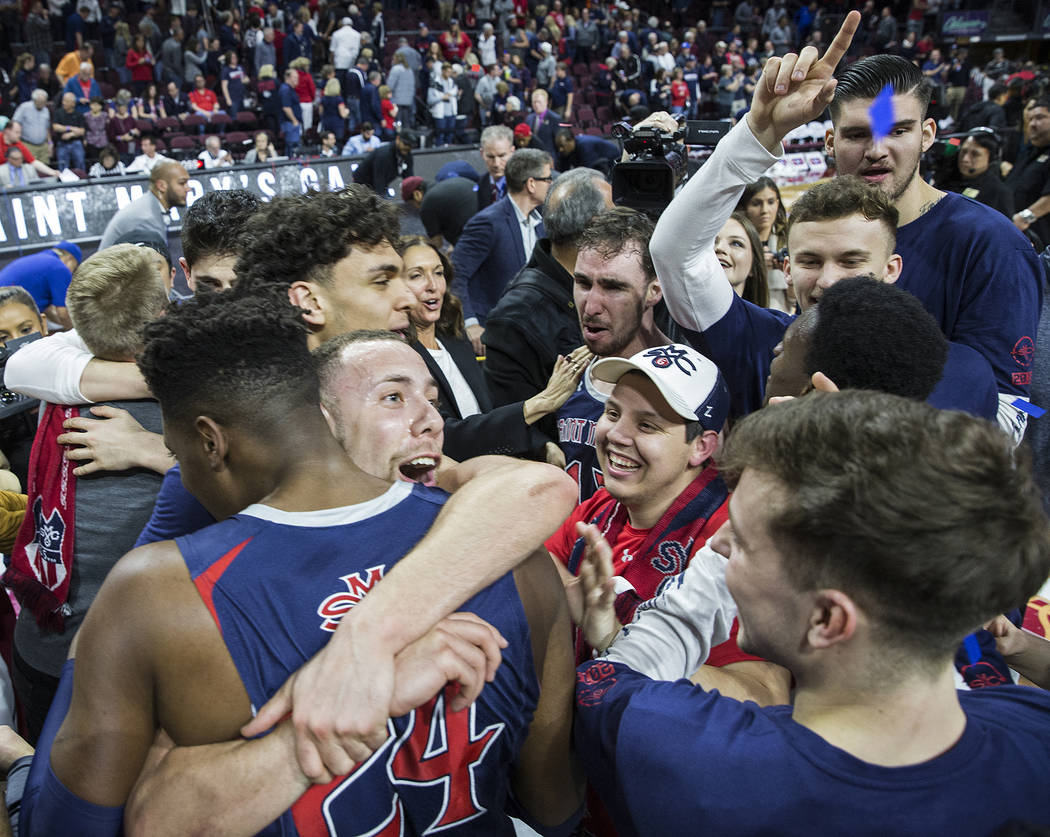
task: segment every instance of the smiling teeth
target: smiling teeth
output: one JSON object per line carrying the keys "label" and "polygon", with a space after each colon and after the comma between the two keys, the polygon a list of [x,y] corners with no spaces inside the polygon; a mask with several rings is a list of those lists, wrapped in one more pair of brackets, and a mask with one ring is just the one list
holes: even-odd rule
{"label": "smiling teeth", "polygon": [[613,454],[609,454],[609,460],[610,464],[621,470],[635,470],[641,467],[637,464],[621,458]]}
{"label": "smiling teeth", "polygon": [[409,463],[411,466],[426,467],[433,467],[437,464],[435,458],[431,457],[416,457]]}

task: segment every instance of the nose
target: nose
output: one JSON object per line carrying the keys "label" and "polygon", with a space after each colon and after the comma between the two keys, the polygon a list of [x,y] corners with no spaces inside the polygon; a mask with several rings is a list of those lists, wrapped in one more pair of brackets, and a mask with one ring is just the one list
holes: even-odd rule
{"label": "nose", "polygon": [[716,256],[721,255],[728,255],[728,251],[724,240],[720,237],[716,237],[714,244],[714,251]]}
{"label": "nose", "polygon": [[421,396],[419,400],[419,410],[413,422],[413,434],[417,436],[437,434],[443,427],[444,420],[435,406],[428,400]]}
{"label": "nose", "polygon": [[394,293],[393,301],[394,309],[401,311],[407,311],[413,307],[417,301],[415,294],[413,293],[405,280],[402,277],[398,276],[391,279]]}
{"label": "nose", "polygon": [[825,266],[821,271],[820,275],[817,281],[816,286],[822,290],[826,290],[843,278],[845,274],[840,270],[832,266]]}
{"label": "nose", "polygon": [[715,552],[727,559],[731,556],[731,523],[727,520],[717,531],[711,540],[710,545]]}

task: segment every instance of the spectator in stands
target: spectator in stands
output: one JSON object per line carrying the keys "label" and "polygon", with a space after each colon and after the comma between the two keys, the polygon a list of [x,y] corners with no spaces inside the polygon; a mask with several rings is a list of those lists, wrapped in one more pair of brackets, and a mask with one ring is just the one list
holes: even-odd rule
{"label": "spectator in stands", "polygon": [[378,148],[382,143],[378,136],[376,136],[374,127],[371,123],[365,122],[360,125],[360,133],[350,137],[347,141],[342,151],[344,156],[353,156],[364,155]]}
{"label": "spectator in stands", "polygon": [[295,86],[295,91],[298,98],[302,115],[302,132],[310,131],[314,124],[314,102],[317,96],[316,85],[310,71],[310,59],[305,57],[296,57],[289,66],[293,67],[298,73],[298,80]]}
{"label": "spectator in stands", "polygon": [[182,120],[190,113],[190,104],[186,94],[175,81],[170,81],[166,87],[166,92],[162,100],[163,109],[167,117]]}
{"label": "spectator in stands", "polygon": [[449,22],[449,29],[441,34],[438,39],[444,59],[449,62],[461,61],[466,53],[472,49],[473,43],[470,37],[460,29],[458,18],[452,18]]}
{"label": "spectator in stands", "polygon": [[949,114],[954,121],[958,122],[961,108],[966,96],[970,80],[971,67],[968,58],[968,50],[957,46],[952,48],[952,53],[946,76],[947,80],[946,103],[949,110]]}
{"label": "spectator in stands", "polygon": [[34,56],[38,65],[50,62],[50,56],[53,42],[48,10],[40,0],[35,0],[30,7],[24,25],[24,30],[27,48]]}
{"label": "spectator in stands", "polygon": [[161,81],[166,85],[168,81],[175,81],[181,85],[184,77],[183,50],[184,33],[181,26],[175,23],[170,30],[167,38],[162,43],[160,56],[162,68]]}
{"label": "spectator in stands", "polygon": [[92,59],[94,49],[90,43],[86,43],[81,48],[65,53],[55,68],[55,72],[60,84],[64,85],[79,72],[83,72],[82,64],[87,63],[90,68],[88,75],[93,75],[94,67]]}
{"label": "spectator in stands", "polygon": [[997,82],[988,89],[986,99],[975,103],[962,114],[959,127],[960,131],[970,131],[978,127],[988,127],[1001,131],[1005,129],[1007,124],[1004,106],[1009,98],[1009,91],[1006,85]]}
{"label": "spectator in stands", "polygon": [[285,36],[282,48],[283,63],[287,66],[291,66],[296,59],[303,58],[309,60],[311,53],[311,45],[310,40],[306,33],[306,28],[301,20],[296,20],[292,25],[292,31]]}
{"label": "spectator in stands", "polygon": [[475,85],[474,96],[483,129],[493,122],[493,106],[500,82],[501,67],[496,63],[487,66],[485,72]]}
{"label": "spectator in stands", "polygon": [[279,125],[281,109],[277,83],[274,69],[272,65],[262,65],[256,85],[256,90],[258,105],[260,109],[264,126],[275,133],[279,130]]}
{"label": "spectator in stands", "polygon": [[125,64],[131,74],[131,89],[137,95],[141,95],[147,86],[154,79],[154,58],[142,35],[136,35],[133,40],[132,45],[128,50],[125,57]]}
{"label": "spectator in stands", "polygon": [[445,61],[431,78],[427,96],[427,103],[434,122],[434,146],[439,147],[450,144],[453,139],[458,93],[452,74],[451,64]]}
{"label": "spectator in stands", "polygon": [[226,54],[226,61],[221,72],[221,83],[222,97],[226,111],[232,117],[236,118],[237,114],[243,110],[247,84],[250,80],[244,68],[240,64],[236,49],[231,49]]}
{"label": "spectator in stands", "polygon": [[574,83],[569,74],[568,65],[564,62],[558,62],[555,69],[555,75],[549,88],[551,107],[564,122],[571,122],[575,95],[574,90]]}
{"label": "spectator in stands", "polygon": [[62,87],[48,63],[38,64],[36,86],[46,92],[49,100],[57,100],[62,92]]}
{"label": "spectator in stands", "polygon": [[60,108],[56,110],[52,120],[52,124],[57,160],[57,167],[60,171],[68,168],[85,170],[85,152],[84,139],[86,132],[86,125],[83,115],[77,111],[75,94],[67,92],[62,95]]}
{"label": "spectator in stands", "polygon": [[104,104],[100,97],[92,97],[89,112],[83,115],[86,130],[85,145],[89,159],[96,160],[98,156],[99,151],[109,143],[107,127],[110,116],[103,108]]}
{"label": "spectator in stands", "polygon": [[22,125],[22,141],[36,158],[47,164],[51,159],[51,115],[47,105],[47,97],[44,91],[37,89],[31,91],[31,97],[16,108],[12,119]]}
{"label": "spectator in stands", "polygon": [[22,150],[16,146],[8,148],[5,162],[0,165],[0,185],[4,188],[20,188],[35,185],[35,181],[39,180],[39,175],[32,166],[27,164]]}
{"label": "spectator in stands", "polygon": [[268,161],[278,156],[276,151],[268,135],[265,131],[258,131],[254,137],[254,145],[246,154],[243,161],[245,163],[259,163]]}
{"label": "spectator in stands", "polygon": [[205,148],[198,154],[197,159],[201,161],[204,169],[210,169],[233,166],[233,158],[229,151],[222,148],[221,142],[219,137],[215,135],[209,135],[205,141]]}
{"label": "spectator in stands", "polygon": [[787,214],[776,182],[769,177],[763,176],[746,186],[737,204],[735,212],[744,212],[754,226],[762,246],[762,253],[767,269],[767,285],[769,289],[769,307],[786,313],[794,310],[795,306],[793,293],[787,284],[782,253],[786,253],[787,243],[786,231],[787,225]]}
{"label": "spectator in stands", "polygon": [[296,91],[299,80],[299,72],[293,68],[287,68],[284,73],[284,82],[280,87],[278,91],[280,110],[280,128],[285,144],[285,154],[292,157],[297,153],[302,134],[302,112],[299,97]]}
{"label": "spectator in stands", "polygon": [[132,105],[132,114],[136,119],[147,120],[155,125],[158,119],[164,118],[166,114],[163,108],[163,101],[156,82],[149,81],[144,92]]}
{"label": "spectator in stands", "polygon": [[93,76],[94,69],[91,63],[83,62],[80,66],[80,71],[65,84],[64,90],[73,93],[76,97],[78,111],[83,114],[88,113],[90,102],[93,98],[102,98],[101,89]]}
{"label": "spectator in stands", "polygon": [[56,177],[58,172],[36,158],[21,140],[22,132],[21,123],[12,120],[7,123],[0,134],[0,160],[6,159],[7,154],[11,148],[16,147],[20,149],[25,163],[32,167],[40,177]]}
{"label": "spectator in stands", "polygon": [[194,77],[194,88],[187,96],[194,115],[201,116],[210,122],[213,116],[223,112],[220,108],[218,98],[214,91],[206,87],[205,77],[199,73]]}
{"label": "spectator in stands", "polygon": [[525,123],[529,125],[533,135],[547,152],[553,156],[556,152],[554,140],[554,135],[559,123],[558,117],[549,108],[549,97],[547,91],[538,87],[531,95],[532,111],[526,116]]}
{"label": "spectator in stands", "polygon": [[321,145],[320,143],[319,154],[322,157],[333,157],[338,156],[339,152],[337,139],[333,131],[324,131],[320,137]]}
{"label": "spectator in stands", "polygon": [[995,132],[988,128],[975,128],[959,147],[958,154],[950,162],[952,170],[945,177],[943,182],[935,183],[939,188],[958,193],[976,200],[1001,212],[1011,219],[1015,213],[1014,195],[999,176],[998,165],[1000,157],[1001,142]]}
{"label": "spectator in stands", "polygon": [[369,71],[366,75],[366,80],[361,90],[360,97],[360,106],[361,120],[370,122],[381,129],[383,118],[382,108],[378,91],[382,77],[381,73],[374,71]]}
{"label": "spectator in stands", "polygon": [[187,36],[184,46],[183,55],[183,78],[184,84],[192,89],[197,75],[207,75],[207,52],[205,43],[192,34]]}
{"label": "spectator in stands", "polygon": [[115,146],[122,157],[129,159],[137,152],[137,143],[141,132],[136,126],[136,122],[130,111],[131,93],[126,90],[119,90],[115,99],[115,107],[109,118],[106,126],[108,141]]}
{"label": "spectator in stands", "polygon": [[98,161],[93,164],[88,173],[89,178],[98,178],[112,176],[122,176],[126,174],[126,170],[115,147],[109,144],[100,151]]}
{"label": "spectator in stands", "polygon": [[349,112],[341,93],[341,86],[338,78],[331,78],[325,84],[320,104],[320,122],[322,130],[332,132],[336,137],[337,141],[342,142],[346,134],[346,122]]}
{"label": "spectator in stands", "polygon": [[156,166],[162,163],[174,161],[169,158],[157,152],[156,140],[152,136],[144,135],[141,139],[140,144],[142,153],[138,155],[126,169],[127,173],[143,172],[148,174]]}
{"label": "spectator in stands", "polygon": [[408,50],[403,51],[399,50],[394,54],[391,68],[387,77],[387,84],[390,88],[392,101],[397,106],[400,119],[403,125],[410,128],[414,126],[416,83],[416,74],[412,69],[407,56],[415,53]]}
{"label": "spectator in stands", "polygon": [[267,26],[263,31],[263,38],[256,43],[253,59],[256,77],[260,77],[260,71],[262,67],[268,65],[272,68],[276,67],[277,63],[277,56],[274,41],[275,37],[274,30]]}
{"label": "spectator in stands", "polygon": [[356,62],[361,44],[361,35],[354,27],[350,17],[343,17],[338,28],[332,33],[330,41],[331,58],[341,84],[345,83],[346,74]]}
{"label": "spectator in stands", "polygon": [[35,58],[31,53],[27,52],[19,55],[16,59],[13,67],[16,95],[13,100],[14,104],[20,104],[29,101],[32,91],[35,87]]}
{"label": "spectator in stands", "polygon": [[385,142],[393,139],[396,133],[399,110],[397,106],[392,100],[390,87],[386,85],[380,85],[378,89],[382,119],[381,126],[382,138]]}

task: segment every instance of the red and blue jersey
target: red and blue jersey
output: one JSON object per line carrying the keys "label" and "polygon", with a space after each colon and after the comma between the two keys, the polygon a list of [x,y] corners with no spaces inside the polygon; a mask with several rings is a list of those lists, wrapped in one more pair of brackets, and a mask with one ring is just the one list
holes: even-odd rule
{"label": "red and blue jersey", "polygon": [[579,485],[579,503],[583,503],[605,484],[595,447],[595,436],[596,426],[604,411],[604,406],[612,387],[607,385],[607,391],[601,390],[602,382],[591,381],[589,366],[575,390],[557,412],[558,441],[566,461],[566,470]]}
{"label": "red and blue jersey", "polygon": [[[381,496],[363,504],[314,512],[291,513],[256,504],[227,520],[176,540],[196,587],[217,624],[254,707],[263,705],[287,679],[325,644],[341,620],[428,531],[447,497],[441,490],[399,482]],[[526,618],[512,575],[506,575],[462,606],[493,624],[509,641],[496,677],[468,711],[447,713],[444,694],[405,716],[389,721],[390,735],[385,744],[352,773],[311,789],[262,835],[410,835],[437,832],[460,835],[513,835],[513,828],[505,813],[510,771],[527,731],[539,695]]]}

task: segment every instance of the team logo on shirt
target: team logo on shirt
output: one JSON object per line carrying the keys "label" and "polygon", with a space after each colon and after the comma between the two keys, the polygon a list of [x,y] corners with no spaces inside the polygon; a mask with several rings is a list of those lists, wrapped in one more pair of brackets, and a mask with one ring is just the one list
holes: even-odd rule
{"label": "team logo on shirt", "polygon": [[1029,336],[1024,336],[1017,341],[1011,352],[1011,354],[1016,362],[1021,366],[1026,368],[1031,366],[1035,352],[1035,347],[1034,342]]}
{"label": "team logo on shirt", "polygon": [[385,566],[379,565],[367,569],[363,572],[356,572],[345,575],[339,578],[347,587],[346,592],[333,593],[323,600],[316,612],[322,618],[321,630],[334,632],[342,618],[351,609],[383,578]]}

